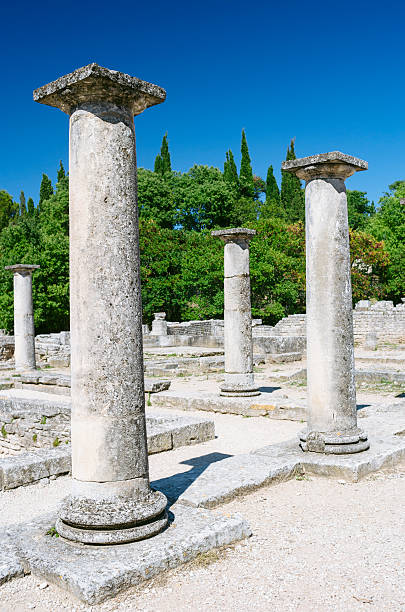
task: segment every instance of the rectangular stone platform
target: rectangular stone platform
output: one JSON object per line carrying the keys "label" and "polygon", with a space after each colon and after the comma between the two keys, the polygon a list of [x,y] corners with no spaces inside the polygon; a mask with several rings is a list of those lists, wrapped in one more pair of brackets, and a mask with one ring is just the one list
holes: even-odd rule
{"label": "rectangular stone platform", "polygon": [[306,408],[304,403],[299,404],[291,400],[272,397],[272,392],[267,388],[262,388],[260,396],[248,397],[221,397],[219,393],[174,391],[166,391],[153,396],[150,400],[152,406],[159,408],[172,408],[180,410],[197,410],[249,416],[265,416],[276,419],[301,421],[306,419]]}
{"label": "rectangular stone platform", "polygon": [[353,482],[381,469],[392,467],[405,459],[405,402],[400,402],[387,411],[382,412],[377,408],[368,408],[364,417],[359,419],[361,425],[367,431],[370,442],[370,449],[360,453],[344,455],[327,455],[315,453],[305,453],[300,449],[297,438],[259,449],[250,454],[231,456],[208,464],[197,479],[187,472],[179,474],[174,477],[159,480],[152,483],[153,487],[162,491],[172,500],[177,500],[186,505],[209,508],[233,499],[236,495],[245,494],[260,487],[290,479],[296,475],[305,473],[334,478],[340,478]]}
{"label": "rectangular stone platform", "polygon": [[26,573],[32,573],[42,579],[68,591],[85,603],[93,605],[112,597],[124,590],[152,578],[161,573],[190,561],[199,555],[215,548],[231,544],[251,535],[250,527],[241,515],[218,515],[208,511],[175,504],[170,509],[171,522],[165,531],[147,540],[114,546],[92,546],[76,545],[54,536],[46,535],[47,531],[55,525],[56,516],[50,516],[10,529],[0,537],[0,583]]}

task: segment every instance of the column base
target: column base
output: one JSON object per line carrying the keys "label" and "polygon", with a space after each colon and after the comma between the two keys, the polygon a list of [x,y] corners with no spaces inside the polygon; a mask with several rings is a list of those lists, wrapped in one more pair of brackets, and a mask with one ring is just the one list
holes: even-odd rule
{"label": "column base", "polygon": [[254,380],[254,375],[252,372],[238,373],[227,373],[226,371],[224,381],[220,387],[220,395],[227,397],[247,397],[261,395],[258,387]]}
{"label": "column base", "polygon": [[227,385],[223,385],[220,389],[220,396],[231,397],[246,397],[257,396],[261,393],[257,386],[247,387],[239,387]]}
{"label": "column base", "polygon": [[56,525],[56,529],[60,536],[68,540],[86,544],[103,545],[133,542],[151,537],[159,533],[167,526],[168,518],[166,508],[167,500],[164,494],[160,492],[151,491],[148,495],[140,499],[133,498],[129,499],[116,498],[104,499],[94,499],[71,495],[65,501],[59,515]]}
{"label": "column base", "polygon": [[351,454],[361,452],[369,449],[370,445],[366,433],[360,429],[357,428],[349,431],[335,432],[304,431],[300,435],[300,446],[303,451],[308,452],[314,452],[328,454]]}

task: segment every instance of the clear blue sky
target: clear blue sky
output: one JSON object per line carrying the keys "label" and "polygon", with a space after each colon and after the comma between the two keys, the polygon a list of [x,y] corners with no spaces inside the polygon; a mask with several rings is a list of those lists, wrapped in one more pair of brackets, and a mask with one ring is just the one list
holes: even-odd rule
{"label": "clear blue sky", "polygon": [[337,149],[369,161],[369,171],[357,174],[346,182],[350,189],[365,190],[376,202],[392,181],[405,179],[405,2],[399,1],[372,2],[364,0],[334,2],[291,0],[285,2],[228,0],[127,2],[23,2],[2,4],[0,48],[1,83],[0,108],[0,189],[6,189],[17,199],[21,189],[37,201],[42,172],[46,172],[54,182],[60,158],[68,166],[68,118],[61,111],[32,102],[32,90],[91,61],[158,84],[167,90],[167,101],[136,118],[138,164],[151,169],[165,130],[168,134],[173,168],[185,172],[193,163],[214,165],[222,168],[226,149],[231,148],[239,163],[241,129],[245,127],[254,171],[264,178],[269,164],[274,166],[278,180],[280,165],[291,137],[295,137],[298,157]]}

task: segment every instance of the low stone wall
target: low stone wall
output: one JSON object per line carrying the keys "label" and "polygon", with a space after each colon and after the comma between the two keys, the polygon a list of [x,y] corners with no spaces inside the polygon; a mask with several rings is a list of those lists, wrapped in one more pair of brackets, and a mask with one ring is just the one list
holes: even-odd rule
{"label": "low stone wall", "polygon": [[35,341],[35,349],[37,361],[44,362],[53,367],[69,367],[70,363],[70,332],[63,331],[63,332],[36,336]]}
{"label": "low stone wall", "polygon": [[[401,343],[405,343],[405,297],[402,303],[395,306],[392,301],[382,301],[374,303],[368,300],[361,301],[356,304],[353,314],[354,340],[360,344],[365,342],[367,334],[371,333],[375,333],[379,342]],[[259,336],[306,336],[306,314],[298,314],[296,315],[290,315],[277,323],[274,327],[264,326],[254,328],[252,337]]]}
{"label": "low stone wall", "polygon": [[24,449],[50,448],[59,446],[68,443],[70,438],[70,405],[67,401],[51,402],[44,399],[21,402],[11,399],[0,399],[0,422],[1,426],[0,439],[0,453],[2,448],[9,454],[17,453]]}
{"label": "low stone wall", "polygon": [[168,335],[178,335],[201,336],[223,336],[224,322],[223,320],[204,320],[200,321],[174,322],[167,322],[167,331]]}

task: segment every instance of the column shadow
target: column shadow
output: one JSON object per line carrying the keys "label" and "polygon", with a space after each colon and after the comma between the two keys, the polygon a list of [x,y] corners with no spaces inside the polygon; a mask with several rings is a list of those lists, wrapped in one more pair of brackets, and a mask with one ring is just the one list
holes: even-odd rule
{"label": "column shadow", "polygon": [[186,472],[179,473],[169,477],[156,480],[151,483],[152,488],[160,491],[164,493],[168,499],[168,508],[175,503],[182,493],[188,489],[191,485],[211,464],[233,456],[225,453],[214,452],[205,455],[189,459],[181,462],[182,465],[189,465],[193,468]]}

